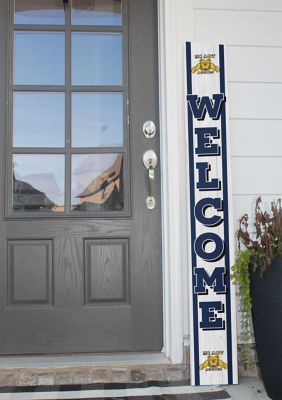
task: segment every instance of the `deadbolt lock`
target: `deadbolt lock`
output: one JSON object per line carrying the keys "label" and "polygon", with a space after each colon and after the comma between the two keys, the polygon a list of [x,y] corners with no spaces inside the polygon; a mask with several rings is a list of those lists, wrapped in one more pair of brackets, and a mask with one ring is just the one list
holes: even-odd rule
{"label": "deadbolt lock", "polygon": [[143,125],[143,132],[146,138],[153,138],[155,136],[156,132],[156,127],[153,121],[146,121]]}

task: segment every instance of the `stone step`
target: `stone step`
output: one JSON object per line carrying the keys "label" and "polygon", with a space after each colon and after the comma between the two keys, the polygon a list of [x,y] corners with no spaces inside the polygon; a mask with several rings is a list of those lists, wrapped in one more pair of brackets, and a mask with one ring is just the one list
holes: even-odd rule
{"label": "stone step", "polygon": [[188,366],[182,364],[176,365],[172,365],[169,360],[159,353],[155,354],[146,353],[136,354],[129,354],[95,355],[66,355],[46,356],[42,355],[30,356],[0,356],[0,386],[24,386],[69,385],[73,384],[78,385],[101,383],[139,383],[151,381],[161,381],[168,382],[188,380],[189,376]]}

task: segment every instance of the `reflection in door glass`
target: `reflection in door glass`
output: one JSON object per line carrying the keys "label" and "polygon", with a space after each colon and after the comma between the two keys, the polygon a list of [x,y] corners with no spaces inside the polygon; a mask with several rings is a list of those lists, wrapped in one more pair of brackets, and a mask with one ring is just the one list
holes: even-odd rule
{"label": "reflection in door glass", "polygon": [[19,85],[64,85],[65,81],[65,36],[63,32],[27,32],[19,31],[14,33],[14,84]]}
{"label": "reflection in door glass", "polygon": [[15,13],[14,20],[15,24],[54,24],[60,25],[64,24],[65,20],[64,4],[62,0],[15,0]]}
{"label": "reflection in door glass", "polygon": [[91,147],[114,146],[123,146],[123,97],[122,93],[104,93],[97,92],[93,93],[72,93],[72,147]]}
{"label": "reflection in door glass", "polygon": [[64,147],[65,139],[65,97],[64,93],[38,92],[15,92],[13,96],[13,147]]}
{"label": "reflection in door glass", "polygon": [[122,173],[123,158],[122,154],[82,154],[72,156],[72,211],[122,211],[124,206],[123,179],[123,171]]}
{"label": "reflection in door glass", "polygon": [[72,35],[72,85],[122,85],[122,34],[118,33],[102,33],[80,32],[74,32]]}
{"label": "reflection in door glass", "polygon": [[72,0],[72,24],[77,25],[112,25],[116,26],[122,24],[121,7],[121,0]]}
{"label": "reflection in door glass", "polygon": [[28,211],[47,211],[60,212],[64,211],[64,179],[65,159],[64,155],[50,155],[42,154],[38,155],[30,154],[18,154],[13,156],[13,210],[25,212]]}

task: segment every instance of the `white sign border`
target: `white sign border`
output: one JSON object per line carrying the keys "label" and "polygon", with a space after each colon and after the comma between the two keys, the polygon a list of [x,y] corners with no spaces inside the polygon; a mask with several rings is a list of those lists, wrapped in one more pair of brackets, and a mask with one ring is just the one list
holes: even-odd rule
{"label": "white sign border", "polygon": [[[203,351],[199,347],[199,312],[198,295],[194,293],[195,278],[194,269],[197,265],[194,244],[196,238],[195,227],[195,216],[194,212],[195,202],[195,178],[196,174],[194,162],[194,156],[195,146],[193,124],[193,115],[186,100],[187,129],[189,178],[188,193],[190,212],[190,230],[189,234],[190,240],[190,259],[192,267],[189,272],[190,303],[189,314],[190,328],[191,382],[193,385],[212,384],[238,384],[237,347],[236,312],[235,289],[230,280],[230,268],[234,260],[234,235],[232,227],[231,198],[230,183],[231,179],[230,168],[229,145],[227,113],[228,101],[224,101],[221,111],[221,141],[222,177],[224,209],[223,212],[223,217],[225,252],[225,257],[226,277],[225,282],[227,290],[225,296],[226,305],[225,316],[226,330],[221,330],[221,335],[225,336],[226,344],[227,366],[228,364],[227,374],[217,374],[215,378],[213,369],[206,373],[207,379],[201,378],[200,369],[200,351]],[[196,45],[197,49],[202,45],[186,42],[185,50],[186,74],[186,83],[187,85],[186,94],[198,94],[192,92],[192,66],[191,46]],[[219,65],[220,93],[224,93],[226,100],[228,100],[226,92],[224,45],[211,45],[212,50],[217,47],[219,55]],[[203,44],[203,54],[209,46]]]}

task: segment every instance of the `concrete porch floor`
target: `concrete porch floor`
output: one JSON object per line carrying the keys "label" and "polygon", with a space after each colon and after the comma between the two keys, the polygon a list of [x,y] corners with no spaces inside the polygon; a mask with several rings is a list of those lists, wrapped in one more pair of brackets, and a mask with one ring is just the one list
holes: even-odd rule
{"label": "concrete porch floor", "polygon": [[262,381],[258,378],[241,378],[238,385],[228,386],[222,386],[222,388],[228,392],[232,400],[266,400],[271,399],[267,395],[264,388]]}
{"label": "concrete porch floor", "polygon": [[[214,393],[213,400],[216,400],[216,393],[225,390],[229,395],[225,400],[267,400],[269,399],[259,378],[241,378],[239,385],[227,386],[209,386],[195,387],[189,386],[167,387],[152,387],[140,389],[129,389],[107,390],[83,390],[83,386],[81,391],[57,392],[9,393],[0,393],[0,400],[43,400],[66,399],[70,400],[102,398],[113,397],[116,399],[120,397],[123,400],[128,396],[147,396],[154,395],[159,396],[163,394],[188,394],[187,399],[192,398],[202,399],[200,393]],[[194,396],[199,393],[199,396]]]}

